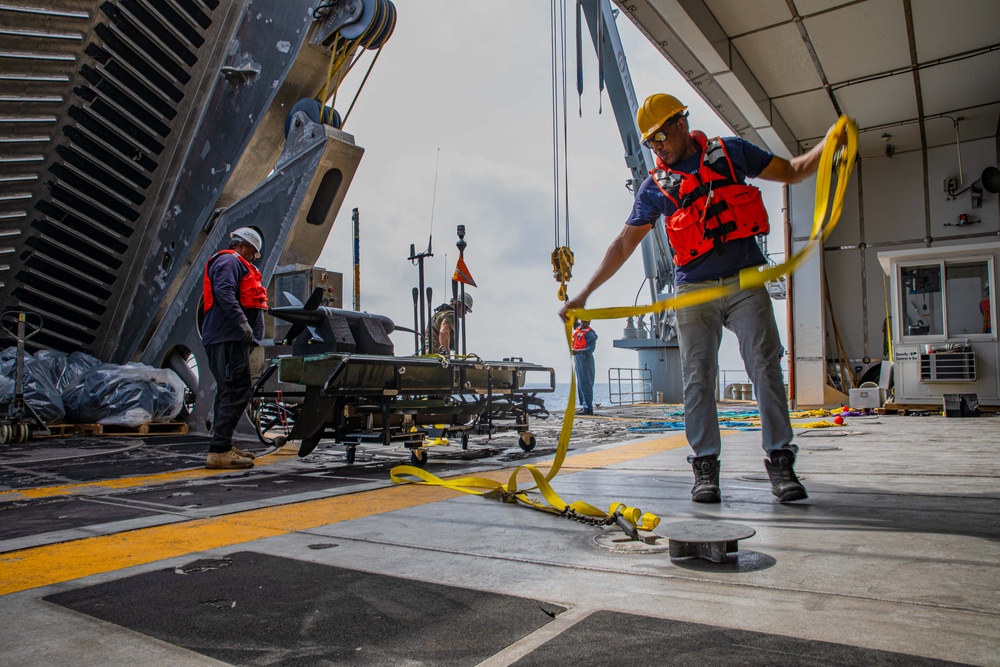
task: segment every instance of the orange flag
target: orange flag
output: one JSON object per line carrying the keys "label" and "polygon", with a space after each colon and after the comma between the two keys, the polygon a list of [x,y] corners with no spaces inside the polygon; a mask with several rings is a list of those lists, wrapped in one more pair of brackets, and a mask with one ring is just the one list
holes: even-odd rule
{"label": "orange flag", "polygon": [[464,261],[464,258],[460,255],[458,259],[455,271],[452,280],[455,281],[460,282],[473,287],[478,287],[472,277],[470,272]]}

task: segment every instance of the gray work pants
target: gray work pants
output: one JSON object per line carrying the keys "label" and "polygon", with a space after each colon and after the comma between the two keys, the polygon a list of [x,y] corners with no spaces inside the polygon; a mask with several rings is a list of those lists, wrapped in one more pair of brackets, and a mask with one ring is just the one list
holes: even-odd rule
{"label": "gray work pants", "polygon": [[[677,311],[677,326],[682,368],[686,436],[694,452],[693,458],[721,454],[721,444],[716,403],[717,395],[718,357],[724,326],[736,334],[745,369],[754,387],[761,419],[764,452],[789,447],[793,437],[780,363],[781,345],[769,295],[763,287],[740,291],[715,301]],[[677,287],[680,294],[703,288],[738,285],[739,276]]]}

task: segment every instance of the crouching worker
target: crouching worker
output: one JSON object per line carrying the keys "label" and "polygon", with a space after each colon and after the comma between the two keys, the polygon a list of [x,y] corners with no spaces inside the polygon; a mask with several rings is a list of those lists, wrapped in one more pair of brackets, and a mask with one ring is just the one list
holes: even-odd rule
{"label": "crouching worker", "polygon": [[233,230],[229,248],[215,253],[205,265],[203,283],[204,315],[202,327],[202,342],[208,357],[210,369],[216,381],[216,395],[214,403],[213,428],[206,465],[209,469],[238,469],[254,467],[254,453],[238,450],[233,444],[234,431],[251,398],[252,388],[250,353],[253,346],[261,344],[264,333],[264,314],[268,307],[266,292],[260,271],[249,261],[260,258],[263,237],[255,228],[244,227]]}

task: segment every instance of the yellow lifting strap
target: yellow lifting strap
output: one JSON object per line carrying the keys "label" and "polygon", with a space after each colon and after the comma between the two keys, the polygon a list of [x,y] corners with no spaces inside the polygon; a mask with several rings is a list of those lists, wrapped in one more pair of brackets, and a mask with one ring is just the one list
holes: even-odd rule
{"label": "yellow lifting strap", "polygon": [[[478,495],[511,503],[520,503],[539,510],[560,515],[574,514],[599,519],[611,519],[617,511],[627,521],[640,530],[651,531],[657,526],[660,520],[658,516],[618,502],[611,504],[607,513],[583,501],[565,502],[552,487],[550,482],[559,471],[565,459],[572,431],[576,394],[576,379],[575,372],[571,374],[569,399],[555,457],[547,473],[543,474],[535,465],[528,464],[517,467],[511,474],[506,484],[488,478],[468,477],[442,479],[423,469],[412,466],[398,466],[391,469],[390,476],[393,483],[406,483],[411,482],[442,487],[469,494]],[[531,487],[519,489],[517,479],[522,470],[529,473],[534,483]],[[567,348],[571,350],[572,323],[567,321],[565,328]],[[528,494],[533,491],[541,495],[541,500]]]}
{"label": "yellow lifting strap", "polygon": [[[570,309],[565,325],[567,349],[571,350],[573,323],[575,319],[587,320],[614,319],[688,307],[710,301],[742,289],[758,286],[793,271],[804,262],[831,233],[840,217],[857,150],[858,132],[856,124],[843,115],[825,142],[818,169],[813,229],[807,245],[783,264],[760,271],[756,267],[741,271],[739,288],[712,288],[673,297],[650,305],[591,309]],[[525,505],[554,514],[566,514],[570,511],[590,517],[607,518],[619,511],[626,520],[642,530],[652,530],[659,524],[659,517],[619,503],[612,503],[607,513],[583,501],[565,503],[550,485],[564,462],[572,432],[576,402],[576,371],[571,374],[568,402],[555,457],[546,475],[529,463],[514,470],[506,484],[485,478],[469,477],[443,479],[415,466],[396,466],[389,475],[394,483],[415,483],[438,486],[466,493]],[[831,207],[830,196],[835,154],[844,134],[847,142],[837,161],[837,185]],[[523,470],[529,472],[536,486],[518,489],[517,476]],[[542,495],[545,503],[528,495],[533,490]],[[556,268],[556,255],[554,251],[552,267]]]}

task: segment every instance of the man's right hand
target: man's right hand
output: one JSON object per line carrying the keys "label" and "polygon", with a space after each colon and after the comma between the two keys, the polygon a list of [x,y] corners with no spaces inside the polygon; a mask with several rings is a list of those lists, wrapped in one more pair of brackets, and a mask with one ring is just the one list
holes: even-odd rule
{"label": "man's right hand", "polygon": [[568,299],[559,313],[559,315],[564,321],[568,321],[570,317],[567,312],[571,309],[580,309],[585,308],[587,299],[587,294],[582,294],[572,298]]}
{"label": "man's right hand", "polygon": [[253,340],[253,331],[248,321],[243,320],[239,325],[241,332],[241,342],[245,344],[251,343]]}

